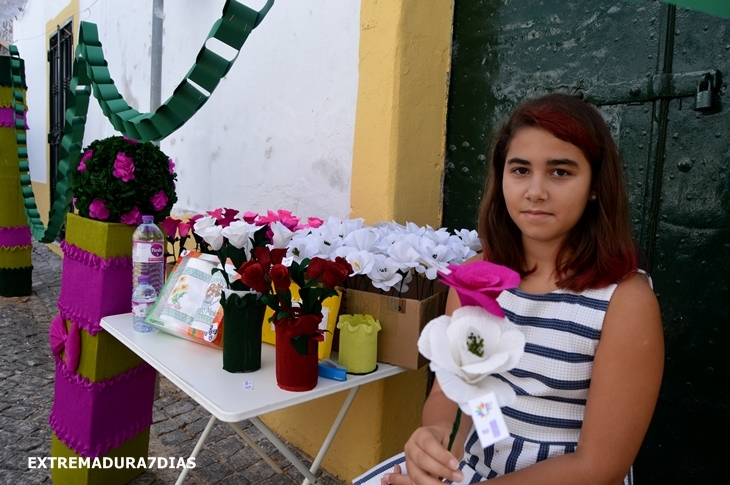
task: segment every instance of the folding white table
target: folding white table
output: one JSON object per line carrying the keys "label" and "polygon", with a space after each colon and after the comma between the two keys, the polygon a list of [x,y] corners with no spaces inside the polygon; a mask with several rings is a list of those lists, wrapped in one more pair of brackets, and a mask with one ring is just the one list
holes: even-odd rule
{"label": "folding white table", "polygon": [[[348,375],[346,381],[331,380],[320,377],[314,390],[303,392],[291,392],[280,389],[276,384],[275,369],[275,347],[263,343],[261,370],[250,373],[230,373],[222,370],[222,352],[199,344],[158,331],[147,333],[140,333],[133,330],[131,313],[106,317],[101,320],[101,326],[212,414],[190,457],[196,457],[217,419],[228,423],[241,438],[255,450],[279,473],[283,473],[279,466],[235,423],[249,419],[305,477],[304,485],[308,483],[317,484],[316,473],[361,385],[373,382],[406,371],[400,367],[379,363],[376,372],[360,376]],[[339,392],[345,390],[350,391],[309,470],[282,441],[260,420],[258,416]],[[185,467],[176,483],[181,485],[188,471]],[[253,389],[244,389],[244,382],[252,383]]]}

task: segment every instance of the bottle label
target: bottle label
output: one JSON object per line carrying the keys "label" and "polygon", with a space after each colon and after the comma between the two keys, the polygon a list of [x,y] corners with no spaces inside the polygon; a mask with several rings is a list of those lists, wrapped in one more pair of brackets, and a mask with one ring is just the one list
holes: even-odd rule
{"label": "bottle label", "polygon": [[146,318],[148,314],[148,310],[152,307],[152,304],[148,303],[133,302],[132,303],[132,312],[133,316]]}
{"label": "bottle label", "polygon": [[134,241],[133,244],[133,261],[136,262],[147,263],[164,262],[164,247],[163,243],[157,242]]}

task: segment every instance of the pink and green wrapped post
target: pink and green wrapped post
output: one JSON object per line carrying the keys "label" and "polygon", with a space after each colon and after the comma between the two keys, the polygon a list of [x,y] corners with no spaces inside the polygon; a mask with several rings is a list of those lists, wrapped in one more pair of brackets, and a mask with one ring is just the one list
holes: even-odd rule
{"label": "pink and green wrapped post", "polygon": [[[24,212],[20,180],[19,162],[16,141],[16,120],[21,118],[15,114],[13,92],[10,83],[10,58],[3,56],[0,60],[0,296],[10,297],[30,295],[32,290],[31,233]],[[22,94],[25,100],[25,79],[21,78]],[[25,126],[25,114],[21,126]]]}
{"label": "pink and green wrapped post", "polygon": [[[132,261],[131,256],[133,226],[96,221],[68,214],[66,240],[62,245],[64,255],[61,289],[58,304],[60,314],[51,322],[50,335],[51,345],[56,361],[56,375],[54,401],[49,420],[53,432],[51,454],[56,457],[88,457],[93,465],[94,458],[134,458],[135,463],[148,456],[149,432],[151,424],[156,371],[100,327],[100,321],[104,316],[129,312],[131,304]],[[143,472],[145,468],[104,468],[91,466],[86,468],[53,468],[52,473],[53,484],[124,484]]]}

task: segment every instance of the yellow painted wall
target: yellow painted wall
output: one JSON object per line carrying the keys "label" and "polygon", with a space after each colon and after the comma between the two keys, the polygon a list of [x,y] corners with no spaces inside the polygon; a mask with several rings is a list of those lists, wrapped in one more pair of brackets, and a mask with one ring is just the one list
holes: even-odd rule
{"label": "yellow painted wall", "polygon": [[[453,0],[388,0],[361,0],[361,11],[359,79],[351,188],[352,217],[364,217],[369,224],[385,220],[408,221],[439,227],[441,217],[441,199],[445,144],[445,129],[453,13]],[[321,466],[343,480],[350,480],[385,459],[401,451],[406,440],[419,424],[426,388],[426,367],[363,386]],[[262,418],[277,434],[311,456],[315,456],[346,395],[343,393],[267,415]]]}

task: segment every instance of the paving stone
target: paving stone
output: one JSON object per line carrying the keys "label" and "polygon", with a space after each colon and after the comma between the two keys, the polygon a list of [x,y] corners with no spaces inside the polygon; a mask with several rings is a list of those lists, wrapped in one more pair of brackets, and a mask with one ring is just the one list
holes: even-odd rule
{"label": "paving stone", "polygon": [[17,419],[18,420],[22,420],[32,414],[36,410],[32,407],[20,406],[13,406],[3,411],[2,414],[5,416]]}
{"label": "paving stone", "polygon": [[184,431],[179,429],[177,429],[161,436],[160,437],[160,441],[164,446],[178,445],[185,441],[190,440],[191,437]]}
{"label": "paving stone", "polygon": [[189,411],[182,414],[177,415],[174,420],[179,426],[183,426],[196,421],[206,416],[199,410],[194,408]]}
{"label": "paving stone", "polygon": [[[200,469],[196,466],[194,470],[196,477],[205,483],[217,483],[224,478],[235,473],[235,470],[230,466],[226,464],[216,462]],[[190,475],[193,471],[192,469]]]}
{"label": "paving stone", "polygon": [[170,432],[171,431],[179,429],[179,426],[174,421],[170,420],[166,420],[152,424],[150,430],[151,430],[151,434],[155,436],[159,436]]}
{"label": "paving stone", "polygon": [[211,449],[203,448],[195,458],[195,468],[203,468],[211,464],[220,460],[220,456],[216,453],[210,450]]}
{"label": "paving stone", "polygon": [[209,422],[209,418],[203,418],[196,421],[185,426],[184,430],[193,436],[199,437]]}
{"label": "paving stone", "polygon": [[[238,473],[227,477],[219,482],[218,485],[249,485],[250,483],[242,474]],[[292,482],[289,482],[285,485],[292,485]]]}
{"label": "paving stone", "polygon": [[238,437],[238,435],[233,435],[209,446],[210,448],[217,452],[220,455],[225,458],[229,457],[238,451],[242,448],[244,444],[241,438]]}
{"label": "paving stone", "polygon": [[259,483],[264,481],[277,474],[271,467],[271,466],[262,460],[241,471],[240,473],[253,484]]}
{"label": "paving stone", "polygon": [[166,406],[165,405],[164,410],[167,415],[171,417],[174,417],[192,410],[196,407],[194,404],[187,400],[181,400]]}

